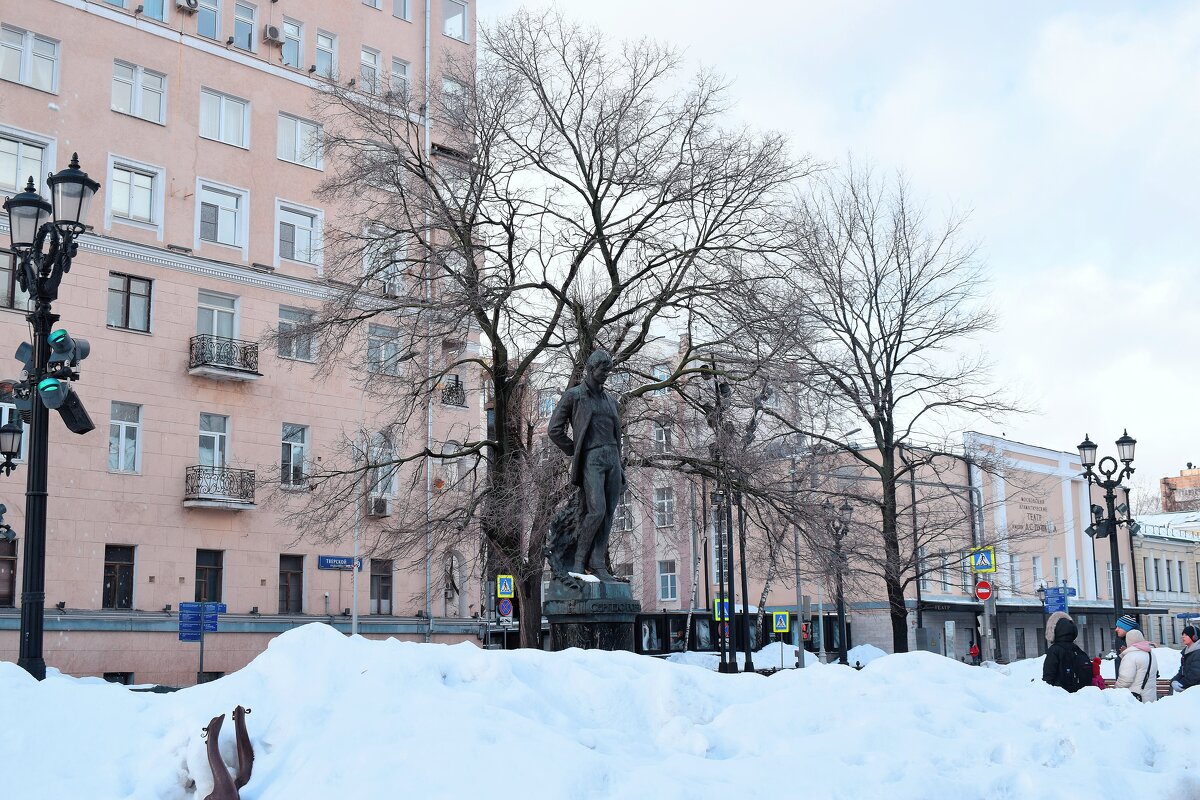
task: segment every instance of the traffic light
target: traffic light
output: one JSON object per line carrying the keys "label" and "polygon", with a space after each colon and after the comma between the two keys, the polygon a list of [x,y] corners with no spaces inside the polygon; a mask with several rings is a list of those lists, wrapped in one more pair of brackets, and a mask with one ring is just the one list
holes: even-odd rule
{"label": "traffic light", "polygon": [[78,396],[72,389],[69,383],[53,377],[47,377],[37,383],[37,391],[45,408],[57,410],[69,430],[77,434],[85,434],[96,428]]}
{"label": "traffic light", "polygon": [[90,353],[90,343],[84,339],[71,337],[65,329],[58,329],[51,332],[47,338],[51,349],[51,354],[48,360],[47,371],[51,374],[62,377],[68,377],[72,380],[79,378],[77,369],[80,361],[88,357]]}
{"label": "traffic light", "polygon": [[811,624],[809,623],[802,623],[802,639],[805,641],[811,641],[812,637]]}

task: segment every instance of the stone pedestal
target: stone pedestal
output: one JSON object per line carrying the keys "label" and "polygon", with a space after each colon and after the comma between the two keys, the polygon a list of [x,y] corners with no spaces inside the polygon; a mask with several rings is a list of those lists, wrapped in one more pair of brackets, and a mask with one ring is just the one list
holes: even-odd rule
{"label": "stone pedestal", "polygon": [[580,589],[552,579],[544,604],[543,611],[550,624],[551,650],[558,651],[571,648],[633,651],[635,642],[634,629],[635,617],[641,610],[640,604],[632,598],[630,584],[623,582],[601,582],[593,576],[582,576],[572,573],[571,578],[580,580]]}

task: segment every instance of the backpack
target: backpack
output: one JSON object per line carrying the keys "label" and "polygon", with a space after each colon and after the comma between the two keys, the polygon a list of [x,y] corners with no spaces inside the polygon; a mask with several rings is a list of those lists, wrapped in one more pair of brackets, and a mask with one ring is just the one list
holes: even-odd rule
{"label": "backpack", "polygon": [[1092,662],[1085,652],[1076,645],[1071,644],[1064,647],[1064,651],[1060,657],[1058,685],[1070,693],[1073,693],[1086,686],[1093,685],[1093,675]]}

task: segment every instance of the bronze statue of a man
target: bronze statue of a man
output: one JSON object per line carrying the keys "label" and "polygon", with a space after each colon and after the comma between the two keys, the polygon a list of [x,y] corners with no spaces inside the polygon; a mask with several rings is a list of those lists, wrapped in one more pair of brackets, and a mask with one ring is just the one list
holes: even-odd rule
{"label": "bronze statue of a man", "polygon": [[[571,571],[582,574],[587,570],[606,582],[616,580],[605,565],[614,512],[626,487],[621,450],[621,430],[616,399],[604,391],[604,384],[612,369],[613,359],[607,351],[597,349],[588,359],[585,366],[583,382],[564,391],[550,420],[548,433],[552,441],[572,458],[570,472],[571,481],[579,490],[581,505]],[[574,438],[567,434],[568,423]]]}

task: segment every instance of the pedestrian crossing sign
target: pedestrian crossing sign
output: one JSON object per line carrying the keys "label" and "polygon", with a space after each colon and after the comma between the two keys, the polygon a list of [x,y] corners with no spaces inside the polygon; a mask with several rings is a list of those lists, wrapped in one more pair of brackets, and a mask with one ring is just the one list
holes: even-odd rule
{"label": "pedestrian crossing sign", "polygon": [[997,571],[994,547],[988,546],[989,547],[972,548],[971,553],[971,567],[973,572],[980,573],[993,573]]}
{"label": "pedestrian crossing sign", "polygon": [[729,620],[729,604],[728,600],[718,598],[713,600],[713,604],[714,620],[720,622]]}
{"label": "pedestrian crossing sign", "polygon": [[773,614],[773,633],[785,633],[790,631],[790,612],[786,611],[776,611],[771,613]]}
{"label": "pedestrian crossing sign", "polygon": [[497,575],[497,597],[502,599],[506,598],[510,599],[514,597],[514,577],[511,575]]}

